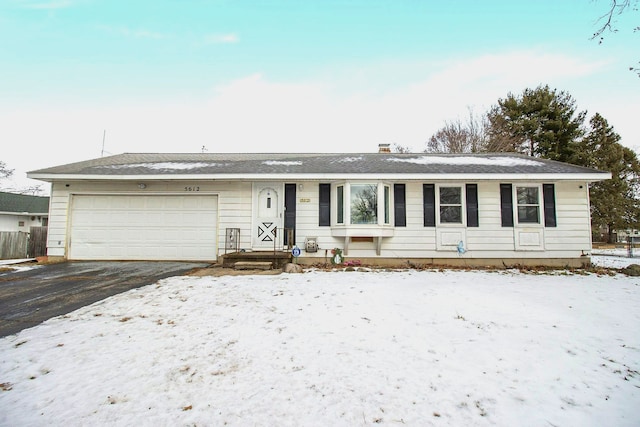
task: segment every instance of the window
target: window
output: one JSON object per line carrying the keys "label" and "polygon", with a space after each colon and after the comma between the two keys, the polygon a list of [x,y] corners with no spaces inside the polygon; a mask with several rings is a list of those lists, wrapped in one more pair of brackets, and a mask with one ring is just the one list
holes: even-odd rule
{"label": "window", "polygon": [[389,224],[390,220],[390,187],[385,185],[384,188],[384,224]]}
{"label": "window", "polygon": [[338,186],[337,189],[337,223],[340,224],[344,224],[344,186]]}
{"label": "window", "polygon": [[[438,186],[436,195],[436,184],[423,184],[423,203],[424,227],[436,227],[436,212],[439,212],[439,224],[454,224],[465,225],[468,227],[479,227],[478,184],[466,184],[464,186]],[[466,217],[466,224],[464,220]]]}
{"label": "window", "polygon": [[[320,184],[321,188],[320,206],[321,214],[321,225],[343,226],[348,225],[389,225],[399,218],[404,225],[405,220],[404,216],[404,183],[400,188],[381,182],[355,183],[343,182],[336,184]],[[330,209],[334,219],[322,221],[322,211]],[[399,208],[402,212],[401,218],[397,216]],[[400,202],[399,207],[392,204]],[[329,207],[329,200],[334,205]],[[401,197],[396,198],[401,192]],[[326,199],[326,204],[321,202]]]}
{"label": "window", "polygon": [[462,191],[461,187],[439,187],[439,203],[440,223],[455,223],[462,224]]}
{"label": "window", "polygon": [[544,227],[557,227],[556,213],[555,184],[530,185],[526,186],[517,186],[516,191],[512,194],[512,184],[500,184],[502,227],[514,227],[513,213],[514,209],[513,197],[515,194],[515,201],[517,208],[517,222],[523,224],[540,224],[542,219],[541,216],[541,208],[544,218]]}
{"label": "window", "polygon": [[351,184],[350,189],[351,202],[350,206],[351,224],[377,224],[377,184]]}
{"label": "window", "polygon": [[539,187],[535,187],[516,187],[517,213],[518,223],[540,223],[539,208]]}

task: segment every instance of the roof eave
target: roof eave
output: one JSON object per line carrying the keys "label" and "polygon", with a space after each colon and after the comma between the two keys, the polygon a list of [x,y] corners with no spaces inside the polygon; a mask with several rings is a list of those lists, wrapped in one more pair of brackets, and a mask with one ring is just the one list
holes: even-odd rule
{"label": "roof eave", "polygon": [[304,180],[374,180],[387,179],[413,181],[466,181],[567,181],[596,182],[612,178],[610,172],[595,173],[476,173],[408,173],[404,174],[392,173],[385,174],[377,173],[280,173],[254,174],[181,174],[113,175],[73,174],[57,174],[37,173],[27,174],[28,178],[49,182],[60,181],[138,181],[177,180],[181,181],[194,180],[242,180],[246,181],[267,180],[281,180],[285,181]]}
{"label": "roof eave", "polygon": [[2,215],[6,215],[27,216],[31,216],[35,215],[39,216],[48,215],[48,212],[40,212],[20,211],[0,211],[1,216]]}

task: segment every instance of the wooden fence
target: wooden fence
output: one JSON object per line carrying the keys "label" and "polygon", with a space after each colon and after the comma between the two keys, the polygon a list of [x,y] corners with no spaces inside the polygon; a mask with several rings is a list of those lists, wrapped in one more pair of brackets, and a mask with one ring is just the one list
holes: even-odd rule
{"label": "wooden fence", "polygon": [[27,255],[28,258],[33,258],[46,255],[47,234],[48,228],[45,226],[41,226],[39,227],[30,227]]}
{"label": "wooden fence", "polygon": [[46,255],[47,227],[30,227],[30,232],[0,232],[0,259],[12,259],[33,258]]}

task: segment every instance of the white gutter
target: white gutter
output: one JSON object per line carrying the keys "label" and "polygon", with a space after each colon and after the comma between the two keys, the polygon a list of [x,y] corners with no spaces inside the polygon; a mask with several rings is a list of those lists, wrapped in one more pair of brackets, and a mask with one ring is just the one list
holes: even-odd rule
{"label": "white gutter", "polygon": [[353,173],[346,174],[338,173],[322,173],[314,174],[292,173],[254,174],[159,174],[137,175],[50,174],[27,174],[28,178],[40,180],[47,182],[60,181],[74,181],[78,180],[87,181],[155,181],[184,180],[194,181],[203,180],[240,180],[249,181],[270,180],[287,181],[310,180],[374,180],[387,179],[413,181],[456,181],[533,181],[537,180],[552,181],[570,181],[593,182],[600,181],[611,178],[611,173],[607,172],[597,173],[576,174],[566,173],[545,173],[541,174],[529,173],[503,173],[499,174],[485,173],[443,174],[435,173],[427,174],[413,173],[409,174]]}

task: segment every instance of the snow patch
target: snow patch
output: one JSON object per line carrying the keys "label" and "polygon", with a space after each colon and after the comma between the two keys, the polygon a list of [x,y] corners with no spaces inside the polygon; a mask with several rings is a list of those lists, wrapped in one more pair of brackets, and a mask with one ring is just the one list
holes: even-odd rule
{"label": "snow patch", "polygon": [[449,156],[421,156],[412,158],[387,158],[388,161],[429,165],[431,164],[454,165],[477,165],[514,167],[519,166],[534,166],[538,167],[543,166],[543,163],[535,160],[512,157],[485,157],[463,156],[447,157]]}
{"label": "snow patch", "polygon": [[288,166],[292,166],[301,165],[304,163],[301,161],[264,161],[263,164],[271,166],[281,165]]}
{"label": "snow patch", "polygon": [[629,257],[627,249],[621,248],[614,249],[593,249],[591,257],[591,263],[594,265],[605,268],[610,268],[621,269],[633,264],[640,264],[640,248],[634,249],[633,257]]}
{"label": "snow patch", "polygon": [[207,167],[225,166],[221,163],[191,162],[151,162],[147,163],[141,163],[117,165],[96,166],[100,168],[113,169],[144,168],[154,170],[185,170]]}

